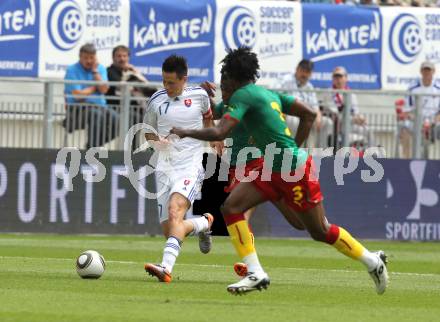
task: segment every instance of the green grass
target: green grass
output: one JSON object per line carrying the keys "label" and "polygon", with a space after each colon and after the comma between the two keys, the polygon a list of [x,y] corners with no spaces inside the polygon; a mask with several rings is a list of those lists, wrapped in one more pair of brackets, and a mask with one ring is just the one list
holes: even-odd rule
{"label": "green grass", "polygon": [[[232,264],[237,259],[228,238],[215,237],[213,251],[208,256],[199,253],[197,240],[191,238],[186,241],[173,273],[174,281],[170,284],[158,283],[154,278],[147,277],[143,269],[144,261],[160,261],[164,242],[162,238],[114,236],[4,235],[0,237],[0,321],[235,321],[438,321],[440,317],[440,244],[420,243],[365,242],[369,249],[384,249],[389,253],[391,262],[389,268],[391,281],[388,291],[382,296],[376,295],[373,284],[362,265],[344,257],[326,245],[304,240],[257,239],[257,247],[261,261],[272,279],[268,291],[251,293],[240,297],[229,295],[225,286],[237,280],[232,271]],[[75,258],[82,250],[96,249],[107,259],[107,270],[100,280],[84,280],[79,278],[75,270]]]}

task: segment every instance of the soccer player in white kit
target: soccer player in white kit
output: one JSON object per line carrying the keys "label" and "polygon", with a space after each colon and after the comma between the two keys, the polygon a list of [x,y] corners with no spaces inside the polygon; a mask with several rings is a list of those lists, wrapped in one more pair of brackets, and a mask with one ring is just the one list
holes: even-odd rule
{"label": "soccer player in white kit", "polygon": [[163,62],[162,71],[164,89],[158,91],[151,96],[146,111],[146,123],[158,132],[147,130],[145,136],[148,141],[159,152],[155,174],[159,217],[164,235],[167,239],[163,252],[163,258],[161,264],[145,263],[145,270],[151,275],[157,277],[160,282],[171,282],[171,276],[172,270],[180,251],[183,240],[189,234],[199,235],[199,245],[202,253],[208,253],[211,247],[210,228],[214,219],[211,214],[185,219],[185,215],[192,206],[194,199],[200,192],[205,173],[202,165],[204,142],[191,138],[177,139],[167,138],[172,127],[180,127],[190,129],[199,129],[213,125],[212,116],[208,94],[200,87],[186,87],[188,69],[186,59],[180,56],[171,55]]}

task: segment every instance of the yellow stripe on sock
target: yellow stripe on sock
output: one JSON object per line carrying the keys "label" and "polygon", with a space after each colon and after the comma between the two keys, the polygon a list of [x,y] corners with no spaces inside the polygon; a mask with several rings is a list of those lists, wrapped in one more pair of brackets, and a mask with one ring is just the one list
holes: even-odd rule
{"label": "yellow stripe on sock", "polygon": [[226,227],[228,231],[232,242],[240,258],[247,256],[255,252],[255,249],[251,232],[249,230],[247,221],[243,220],[235,223]]}
{"label": "yellow stripe on sock", "polygon": [[362,255],[364,251],[365,248],[344,229],[341,227],[339,227],[339,236],[335,243],[331,246],[333,246],[340,252],[354,259],[359,259]]}

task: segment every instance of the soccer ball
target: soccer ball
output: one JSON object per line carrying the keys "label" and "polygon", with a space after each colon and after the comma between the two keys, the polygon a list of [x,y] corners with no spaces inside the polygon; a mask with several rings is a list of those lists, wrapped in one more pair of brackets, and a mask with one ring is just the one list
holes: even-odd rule
{"label": "soccer ball", "polygon": [[105,270],[105,261],[103,256],[96,251],[92,250],[87,250],[79,255],[76,261],[76,268],[78,275],[82,278],[97,279],[101,277]]}

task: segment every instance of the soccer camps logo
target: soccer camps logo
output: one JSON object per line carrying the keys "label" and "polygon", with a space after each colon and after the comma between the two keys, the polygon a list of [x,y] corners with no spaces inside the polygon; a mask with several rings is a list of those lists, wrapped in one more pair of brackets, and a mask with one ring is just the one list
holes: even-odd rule
{"label": "soccer camps logo", "polygon": [[252,48],[256,44],[257,30],[257,25],[256,20],[253,14],[249,9],[239,6],[235,6],[229,10],[225,17],[224,22],[222,33],[223,41],[227,49],[234,49],[239,47],[244,46]]}
{"label": "soccer camps logo", "polygon": [[83,15],[77,3],[72,0],[57,0],[52,6],[49,12],[47,24],[48,24],[48,31],[49,37],[53,45],[60,50],[65,51],[73,48],[78,42],[83,34],[84,24]]}
{"label": "soccer camps logo", "polygon": [[403,64],[413,63],[422,49],[422,31],[419,22],[415,16],[405,13],[396,17],[391,26],[389,40],[389,45],[391,53],[394,59]]}

